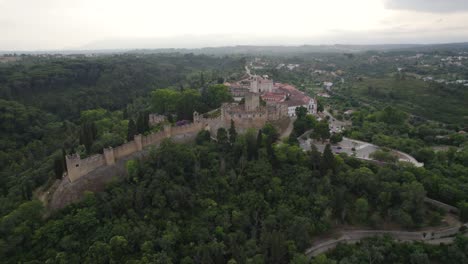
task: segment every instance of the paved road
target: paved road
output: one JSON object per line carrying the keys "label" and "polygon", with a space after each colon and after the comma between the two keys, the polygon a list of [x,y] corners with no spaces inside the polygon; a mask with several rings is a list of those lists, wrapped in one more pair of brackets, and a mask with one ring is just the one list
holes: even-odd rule
{"label": "paved road", "polygon": [[468,227],[468,223],[463,224],[456,216],[451,214],[454,208],[454,207],[432,199],[426,198],[424,201],[438,207],[448,213],[445,218],[445,222],[448,226],[443,228],[439,227],[428,228],[418,231],[409,232],[405,230],[342,230],[338,231],[339,236],[336,238],[332,238],[315,242],[305,253],[309,257],[313,257],[332,249],[336,247],[340,243],[356,243],[368,237],[388,235],[392,237],[397,241],[416,241],[436,245],[443,243],[448,244],[453,243],[457,234],[468,236],[468,232],[460,230],[462,226]]}
{"label": "paved road", "polygon": [[[455,239],[455,235],[461,232],[454,230],[459,228],[450,228],[446,230],[436,231],[436,234],[446,232],[449,237],[443,237],[433,238],[431,235],[431,231],[421,232],[392,231],[378,230],[359,230],[344,232],[342,234],[339,238],[327,240],[316,245],[306,250],[305,255],[310,258],[311,258],[335,248],[339,243],[355,244],[366,238],[371,237],[389,235],[397,241],[406,242],[420,242],[434,245],[438,245],[442,243],[447,244],[453,243]],[[464,233],[463,235],[468,237],[468,233]],[[468,223],[464,225],[468,227]]]}
{"label": "paved road", "polygon": [[324,110],[323,113],[330,118],[328,120],[330,128],[333,132],[341,132],[343,129],[344,128],[351,125],[351,122],[349,121],[340,121],[335,118],[326,110]]}

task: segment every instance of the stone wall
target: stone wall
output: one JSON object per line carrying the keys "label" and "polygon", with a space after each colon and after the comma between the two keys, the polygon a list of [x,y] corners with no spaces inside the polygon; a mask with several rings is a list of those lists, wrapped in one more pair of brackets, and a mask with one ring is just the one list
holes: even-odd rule
{"label": "stone wall", "polygon": [[113,149],[115,159],[119,159],[129,155],[137,151],[135,140],[128,142]]}
{"label": "stone wall", "polygon": [[[145,147],[153,145],[158,145],[166,138],[173,137],[175,142],[186,142],[194,139],[197,133],[204,128],[203,123],[194,123],[177,127],[165,126],[163,131],[151,134],[147,136],[138,135],[137,134],[133,140],[114,148],[110,147],[103,150],[103,154],[94,155],[83,159],[82,160],[78,154],[69,155],[66,157],[67,169],[67,175],[70,181],[73,182],[102,166],[109,166],[114,165],[117,161],[142,150]],[[212,123],[214,121],[209,120],[207,120]],[[218,122],[216,119],[214,122]]]}
{"label": "stone wall", "polygon": [[143,136],[142,139],[142,146],[145,147],[149,146],[150,145],[154,145],[160,143],[165,137],[166,139],[166,135],[164,131],[162,131],[160,132],[151,134],[147,136]]}
{"label": "stone wall", "polygon": [[94,155],[81,160],[80,156],[77,154],[67,156],[66,161],[68,172],[68,176],[70,181],[74,181],[83,175],[84,175],[97,168],[106,164],[105,160],[104,155],[100,154]]}
{"label": "stone wall", "polygon": [[259,101],[258,95],[251,94],[249,103],[252,107],[257,106],[255,111],[246,111],[233,104],[223,104],[220,110],[222,114],[218,117],[212,118],[204,118],[195,112],[194,115],[194,123],[186,125],[173,127],[169,125],[163,126],[165,130],[145,136],[141,135],[136,135],[133,140],[114,148],[109,147],[104,149],[102,154],[96,155],[83,159],[77,154],[66,156],[67,168],[67,174],[70,181],[73,182],[94,170],[102,166],[111,166],[121,159],[126,157],[132,154],[143,150],[143,148],[154,145],[159,145],[163,139],[171,137],[176,142],[186,142],[195,138],[198,132],[204,129],[209,131],[215,137],[219,128],[229,129],[232,120],[234,121],[236,129],[239,133],[244,133],[248,128],[259,129],[269,121],[276,121],[284,117],[283,109],[279,106],[268,105],[263,107],[258,107]]}

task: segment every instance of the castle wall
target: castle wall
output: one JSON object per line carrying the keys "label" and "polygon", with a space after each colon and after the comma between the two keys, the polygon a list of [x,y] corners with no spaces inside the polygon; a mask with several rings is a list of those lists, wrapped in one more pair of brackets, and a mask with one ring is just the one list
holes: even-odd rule
{"label": "castle wall", "polygon": [[86,174],[92,171],[101,166],[105,165],[104,155],[101,154],[98,154],[82,159],[78,155],[66,156],[67,171],[70,181],[74,181],[81,177],[81,176]]}
{"label": "castle wall", "polygon": [[[194,113],[194,123],[181,126],[174,126],[166,125],[162,131],[148,135],[149,136],[136,135],[133,140],[117,147],[113,148],[107,148],[103,150],[104,155],[95,155],[85,159],[80,159],[79,155],[71,155],[66,157],[68,178],[72,182],[94,170],[104,165],[113,166],[120,160],[142,150],[146,147],[153,145],[158,145],[166,138],[172,138],[173,141],[179,143],[192,141],[200,131],[204,129],[209,130],[212,135],[216,136],[218,128],[223,128],[228,129],[232,119],[239,133],[243,133],[250,128],[259,129],[265,125],[268,120],[277,120],[281,118],[278,111],[280,108],[269,109],[268,107],[259,108],[254,111],[241,111],[235,110],[234,106],[227,104],[221,108],[221,116],[214,118],[204,118],[198,115],[198,113]],[[251,96],[251,100],[249,100],[249,105],[253,106],[258,105],[258,96]]]}
{"label": "castle wall", "polygon": [[114,156],[117,160],[121,158],[129,155],[137,151],[137,147],[135,141],[131,141],[129,142],[128,142],[115,148],[114,149]]}
{"label": "castle wall", "polygon": [[165,132],[163,131],[160,132],[151,134],[147,136],[142,136],[142,144],[143,148],[150,145],[159,144],[166,136]]}
{"label": "castle wall", "polygon": [[118,161],[141,150],[145,147],[152,145],[159,145],[165,138],[172,137],[175,142],[187,142],[193,140],[201,129],[205,128],[202,123],[195,123],[176,127],[165,126],[163,131],[151,134],[147,136],[137,135],[135,136],[134,140],[114,148],[107,148],[103,149],[104,155],[100,154],[83,159],[80,158],[77,154],[68,156],[66,157],[68,178],[72,182],[76,180],[101,166],[107,165],[108,166],[113,165]]}

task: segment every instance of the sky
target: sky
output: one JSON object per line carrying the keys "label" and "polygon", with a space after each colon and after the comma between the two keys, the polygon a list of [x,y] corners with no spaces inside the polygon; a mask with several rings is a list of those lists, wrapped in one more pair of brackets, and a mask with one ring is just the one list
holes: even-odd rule
{"label": "sky", "polygon": [[241,45],[369,44],[410,43],[435,43],[468,42],[468,0],[209,0],[0,0],[0,50],[18,51],[23,50],[106,49],[149,48],[190,48]]}

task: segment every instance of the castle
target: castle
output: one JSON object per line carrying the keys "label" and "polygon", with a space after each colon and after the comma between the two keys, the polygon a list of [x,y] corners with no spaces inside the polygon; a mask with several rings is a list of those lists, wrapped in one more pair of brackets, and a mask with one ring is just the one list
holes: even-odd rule
{"label": "castle", "polygon": [[[267,122],[280,120],[288,117],[287,109],[284,105],[272,104],[261,105],[259,95],[255,93],[248,93],[245,98],[245,102],[243,105],[238,103],[225,103],[218,109],[220,113],[218,117],[205,117],[196,112],[193,115],[193,123],[180,126],[165,125],[162,131],[150,134],[146,136],[142,135],[136,135],[133,140],[114,148],[111,147],[103,149],[103,154],[98,154],[82,159],[79,154],[66,155],[67,175],[68,179],[72,182],[76,181],[85,175],[95,170],[104,166],[113,166],[117,162],[133,154],[141,151],[150,146],[158,146],[164,139],[169,138],[176,142],[186,142],[194,140],[197,134],[202,130],[208,130],[212,135],[216,135],[218,128],[229,128],[232,119],[235,123],[236,128],[241,134],[250,128],[261,129]],[[160,122],[160,117],[156,119]]]}
{"label": "castle", "polygon": [[231,93],[236,101],[241,101],[244,97],[247,101],[247,95],[250,93],[259,94],[263,101],[270,103],[270,105],[284,105],[287,109],[287,113],[290,117],[294,117],[296,108],[301,107],[305,107],[309,113],[315,115],[317,112],[318,104],[316,98],[312,98],[292,85],[280,83],[274,83],[272,79],[267,79],[267,76],[261,77],[257,75],[253,75],[247,78],[234,83],[225,83],[230,89]]}
{"label": "castle", "polygon": [[[259,129],[269,122],[279,121],[290,117],[294,117],[296,108],[303,106],[312,114],[317,114],[317,102],[315,98],[311,98],[291,85],[276,83],[268,79],[253,75],[247,79],[231,84],[227,83],[237,103],[225,103],[218,109],[207,114],[201,115],[195,111],[193,115],[193,123],[180,126],[165,125],[163,131],[146,135],[136,135],[133,140],[115,148],[110,147],[103,149],[103,154],[97,154],[83,159],[77,154],[66,156],[67,174],[68,179],[73,182],[98,168],[105,166],[112,166],[119,161],[150,146],[158,146],[166,137],[178,142],[192,141],[201,130],[208,130],[212,135],[216,135],[218,128],[229,128],[232,120],[240,134],[250,128]],[[165,121],[165,116],[150,114],[150,125],[155,125]],[[217,112],[217,117],[210,114]]]}
{"label": "castle", "polygon": [[268,92],[272,92],[274,88],[273,82],[272,80],[260,77],[260,76],[255,75],[251,78],[250,83],[250,91],[256,93]]}

